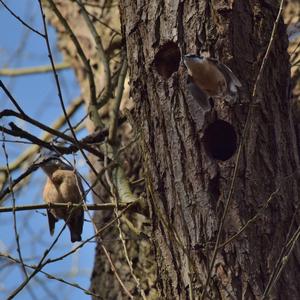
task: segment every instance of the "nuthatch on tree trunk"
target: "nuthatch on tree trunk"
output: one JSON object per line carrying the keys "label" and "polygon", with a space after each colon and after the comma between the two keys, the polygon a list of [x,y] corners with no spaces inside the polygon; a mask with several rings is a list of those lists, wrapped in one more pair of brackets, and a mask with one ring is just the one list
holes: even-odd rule
{"label": "nuthatch on tree trunk", "polygon": [[192,54],[188,54],[183,57],[183,61],[194,84],[203,92],[209,97],[217,98],[221,98],[229,102],[233,102],[237,94],[238,88],[241,87],[241,83],[229,68],[225,65],[213,59],[205,57]]}
{"label": "nuthatch on tree trunk", "polygon": [[[83,202],[83,194],[84,192],[81,180],[75,170],[63,162],[57,155],[52,153],[53,154],[41,154],[43,161],[41,166],[47,175],[47,180],[43,192],[43,198],[46,203],[75,203],[79,204]],[[65,220],[70,231],[71,239],[72,242],[81,241],[81,236],[83,227],[84,215],[83,207],[74,208],[70,207],[71,208],[55,208],[47,210],[49,224],[50,234],[53,235],[55,227],[55,223],[60,219]]]}

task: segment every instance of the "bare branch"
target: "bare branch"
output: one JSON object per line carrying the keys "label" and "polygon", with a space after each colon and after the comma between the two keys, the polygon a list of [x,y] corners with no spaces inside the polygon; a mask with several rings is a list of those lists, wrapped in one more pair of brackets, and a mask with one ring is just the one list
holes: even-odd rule
{"label": "bare branch", "polygon": [[116,88],[115,105],[113,109],[113,112],[109,135],[109,142],[113,144],[116,142],[117,125],[118,123],[119,111],[124,89],[124,84],[127,72],[127,60],[128,59],[124,58],[119,76],[118,83]]}
{"label": "bare branch", "polygon": [[[75,0],[80,7],[83,17],[84,18],[89,29],[95,41],[97,48],[96,46],[97,53],[101,62],[102,62],[104,67],[105,81],[105,90],[103,95],[99,101],[100,103],[100,107],[107,103],[107,102],[111,96],[112,92],[111,87],[112,89],[111,80],[111,74],[108,60],[103,47],[101,38],[97,32],[95,27],[90,18],[86,9],[82,3],[81,0]],[[96,103],[91,103],[91,105],[96,106],[92,108],[92,110],[96,109],[97,105]]]}
{"label": "bare branch", "polygon": [[25,114],[26,113],[20,114],[11,110],[3,110],[0,114],[0,119],[4,116],[14,116],[40,128],[55,136],[62,138],[62,139],[71,143],[76,146],[76,144],[80,146],[80,148],[84,149],[97,156],[101,159],[105,158],[104,157],[103,153],[102,153],[98,150],[86,144],[79,141],[77,142],[71,137],[41,123],[34,119],[33,119]]}
{"label": "bare branch", "polygon": [[26,27],[32,31],[33,32],[43,37],[44,37],[44,35],[32,27],[24,21],[18,16],[5,4],[3,0],[0,0],[0,4],[1,2],[3,6],[8,10],[10,14],[20,22]]}
{"label": "bare branch", "polygon": [[[46,65],[48,66],[41,66],[24,68],[14,69],[1,69],[0,71],[0,75],[3,76],[11,76],[9,77],[19,76],[30,75],[42,73],[52,72],[52,66]],[[63,63],[56,64],[55,67],[57,71],[63,70],[67,69],[71,67],[70,63],[66,62],[61,62]]]}
{"label": "bare branch", "polygon": [[[22,163],[26,161],[28,158],[33,157],[34,154],[38,151],[40,147],[36,145],[33,145],[20,154],[21,155],[14,160],[14,161],[9,164],[9,167],[10,171],[13,171],[20,167]],[[67,109],[67,113],[69,118],[74,114],[83,103],[83,98],[81,97],[77,97],[79,98],[76,98],[72,101]],[[55,129],[53,130],[57,130],[60,128],[65,124],[66,120],[64,116],[61,116],[52,124],[51,128]],[[40,139],[44,141],[49,141],[53,135],[47,132],[45,132]],[[0,167],[0,171],[1,173],[4,169]],[[5,142],[8,142],[7,138]]]}
{"label": "bare branch", "polygon": [[[17,109],[20,113],[20,114],[25,115],[25,113],[19,105],[15,99],[11,94],[9,90],[6,87],[2,81],[1,79],[0,81],[0,87],[2,88],[9,99]],[[1,115],[0,117],[1,119]]]}
{"label": "bare branch", "polygon": [[22,270],[25,275],[26,278],[28,278],[28,276],[26,268],[25,268],[23,259],[21,249],[20,243],[18,230],[17,225],[17,217],[14,209],[16,204],[16,201],[14,193],[12,186],[12,180],[10,172],[8,165],[8,156],[5,145],[5,136],[2,130],[2,136],[4,141],[3,141],[2,145],[5,157],[7,170],[9,182],[9,186],[11,191],[13,203],[13,220],[14,230],[17,247],[17,251],[21,265]]}
{"label": "bare branch", "polygon": [[[95,204],[87,204],[65,203],[49,203],[47,204],[39,204],[29,205],[10,207],[1,207],[0,205],[0,213],[18,211],[24,211],[42,209],[64,208],[73,208],[83,207],[88,209],[89,210],[112,210],[117,206],[113,203]],[[122,209],[130,204],[128,203],[119,203],[118,206]]]}
{"label": "bare branch", "polygon": [[[85,294],[100,298],[102,297],[89,291],[85,289],[76,283],[69,282],[62,278],[60,278],[44,271],[42,270],[39,271],[39,272],[47,276],[48,279],[59,281],[65,284],[69,285],[78,289],[82,290]],[[20,260],[17,259],[8,254],[0,253],[0,257],[3,257],[11,261],[16,263],[20,263]],[[26,268],[36,269],[36,266],[31,265],[24,263],[26,264],[24,264]]]}
{"label": "bare branch", "polygon": [[[98,112],[96,108],[97,104],[96,93],[96,89],[95,85],[93,72],[88,59],[87,59],[81,46],[77,38],[69,25],[58,9],[53,1],[54,0],[47,0],[50,5],[51,8],[54,12],[64,27],[66,31],[69,35],[73,43],[77,50],[78,54],[82,61],[86,69],[88,76],[90,88],[90,94],[91,98],[90,102],[93,108],[91,112],[92,114],[91,118],[94,123],[95,123],[96,127],[101,124],[101,121]],[[42,6],[40,2],[40,4],[42,10]]]}

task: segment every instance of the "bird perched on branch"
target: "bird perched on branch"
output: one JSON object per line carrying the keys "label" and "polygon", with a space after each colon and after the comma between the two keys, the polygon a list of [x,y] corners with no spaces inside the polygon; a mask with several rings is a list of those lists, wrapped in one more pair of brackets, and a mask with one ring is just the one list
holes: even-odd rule
{"label": "bird perched on branch", "polygon": [[[52,153],[42,153],[41,156],[42,161],[41,166],[48,178],[44,187],[43,194],[44,201],[47,203],[74,203],[79,204],[83,202],[83,196],[84,192],[81,180],[80,178],[74,169],[62,161],[57,154],[50,152]],[[82,206],[81,207],[59,208],[47,209],[48,218],[49,224],[50,234],[53,235],[55,227],[55,223],[60,219],[65,220],[70,231],[71,239],[72,242],[81,241],[81,236],[83,227],[84,213]]]}
{"label": "bird perched on branch", "polygon": [[[192,82],[194,84],[193,89],[195,89],[195,86],[201,90],[207,97],[220,98],[224,99],[228,102],[234,102],[237,95],[238,89],[242,86],[239,80],[227,66],[214,59],[202,56],[192,54],[188,54],[183,57],[183,61],[187,69]],[[195,91],[191,91],[192,92],[195,96]]]}

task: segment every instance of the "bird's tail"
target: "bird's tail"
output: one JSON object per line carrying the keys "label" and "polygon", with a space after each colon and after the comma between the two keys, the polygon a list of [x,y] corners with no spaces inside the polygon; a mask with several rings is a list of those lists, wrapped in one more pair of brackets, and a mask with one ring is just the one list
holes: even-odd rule
{"label": "bird's tail", "polygon": [[82,207],[74,211],[67,224],[69,228],[71,237],[71,242],[81,241],[82,240],[81,236],[83,228],[84,214]]}

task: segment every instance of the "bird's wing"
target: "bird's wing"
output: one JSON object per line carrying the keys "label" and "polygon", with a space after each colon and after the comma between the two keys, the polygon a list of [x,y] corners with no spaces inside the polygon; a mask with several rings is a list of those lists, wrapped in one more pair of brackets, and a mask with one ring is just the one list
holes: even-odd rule
{"label": "bird's wing", "polygon": [[66,175],[66,171],[62,170],[58,170],[54,171],[51,177],[51,181],[56,185],[60,185],[63,181]]}
{"label": "bird's wing", "polygon": [[76,172],[68,170],[56,170],[52,175],[51,179],[54,184],[56,185],[60,192],[63,196],[64,202],[66,202],[79,203],[84,197],[84,191],[81,179],[79,175]]}
{"label": "bird's wing", "polygon": [[189,75],[188,80],[187,87],[189,91],[193,97],[198,103],[204,111],[209,110],[210,110],[211,106],[209,102],[208,97],[197,85],[193,80],[194,79],[190,76]]}
{"label": "bird's wing", "polygon": [[208,57],[207,60],[217,65],[221,72],[229,77],[237,87],[241,87],[242,85],[238,78],[236,76],[229,67],[224,64],[220,62],[216,59]]}
{"label": "bird's wing", "polygon": [[77,183],[81,193],[83,197],[83,200],[85,200],[84,197],[85,192],[83,186],[82,181],[80,175],[79,176],[77,172],[76,177],[77,175]]}
{"label": "bird's wing", "polygon": [[[72,178],[76,183],[76,184],[83,194],[84,192],[84,191],[81,179],[77,172],[75,172],[72,170],[64,170],[58,169],[60,170],[57,170],[53,173],[51,178],[54,183],[57,184],[61,184],[64,179],[71,176]],[[76,178],[75,176],[76,173]]]}
{"label": "bird's wing", "polygon": [[229,67],[224,64],[220,63],[219,62],[218,66],[221,70],[222,71],[226,73],[230,78],[234,84],[238,87],[242,87],[242,85],[238,78],[235,75]]}

